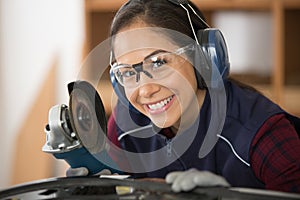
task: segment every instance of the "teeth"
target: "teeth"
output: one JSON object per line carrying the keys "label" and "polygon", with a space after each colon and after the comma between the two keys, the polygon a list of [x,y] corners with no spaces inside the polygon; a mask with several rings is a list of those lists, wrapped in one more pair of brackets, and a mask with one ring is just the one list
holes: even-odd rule
{"label": "teeth", "polygon": [[163,107],[167,104],[172,100],[173,96],[170,97],[155,104],[149,105],[148,105],[151,110],[154,110],[159,109]]}

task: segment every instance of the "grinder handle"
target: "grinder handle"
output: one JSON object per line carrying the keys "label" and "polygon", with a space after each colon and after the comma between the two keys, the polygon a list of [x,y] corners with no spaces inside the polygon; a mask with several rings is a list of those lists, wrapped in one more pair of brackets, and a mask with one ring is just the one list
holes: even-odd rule
{"label": "grinder handle", "polygon": [[[77,149],[75,149],[71,151],[63,153],[58,153],[52,154],[58,159],[63,159],[69,164],[71,168],[75,168],[84,167],[88,169],[89,173],[88,175],[92,175],[96,174],[104,169],[106,169],[110,170],[112,174],[116,173],[119,174],[123,174],[123,172],[119,170],[118,169],[117,165],[115,163],[110,157],[106,151],[103,151],[97,154],[98,155],[93,155],[87,151],[87,149],[83,147]],[[109,164],[109,166],[101,162],[100,160],[104,160],[104,162]]]}

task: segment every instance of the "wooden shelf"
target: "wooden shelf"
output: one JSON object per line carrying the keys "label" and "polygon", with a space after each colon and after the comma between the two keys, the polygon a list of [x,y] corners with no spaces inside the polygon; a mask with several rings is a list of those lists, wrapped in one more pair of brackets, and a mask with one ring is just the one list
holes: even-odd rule
{"label": "wooden shelf", "polygon": [[[274,2],[278,1],[282,3],[283,8],[292,9],[300,9],[300,0],[192,0],[192,2],[196,4],[200,9],[205,10],[271,10]],[[89,11],[115,11],[119,9],[121,5],[128,1],[126,0],[86,0],[86,9]]]}
{"label": "wooden shelf", "polygon": [[272,0],[192,0],[200,9],[205,10],[271,10]]}
{"label": "wooden shelf", "polygon": [[[284,104],[281,105],[281,107],[291,114],[298,116],[300,116],[300,101],[299,103],[300,97],[300,85],[298,86],[293,85],[283,86],[283,98]],[[267,84],[253,84],[253,87],[260,91],[263,94],[267,97],[271,99],[275,99],[274,96],[274,90],[276,90],[277,89],[271,86],[273,85]]]}
{"label": "wooden shelf", "polygon": [[[219,0],[192,0],[192,2],[196,4],[200,8],[206,10],[218,10],[223,9],[221,10],[232,9],[236,9],[241,10],[239,9],[254,10],[260,9],[262,10],[271,9],[272,1],[273,0]],[[87,3],[87,9],[90,11],[114,11],[120,8],[120,6],[126,2],[128,1],[126,0],[88,0]]]}
{"label": "wooden shelf", "polygon": [[86,0],[86,10],[89,11],[95,11],[93,12],[99,11],[103,12],[108,11],[114,11],[118,10],[121,6],[123,4],[128,1],[126,0]]}
{"label": "wooden shelf", "polygon": [[300,1],[298,0],[283,0],[283,4],[284,8],[289,9],[300,9]]}
{"label": "wooden shelf", "polygon": [[295,116],[300,116],[300,86],[285,86],[284,89],[283,96],[284,104],[282,107],[292,114],[297,115]]}

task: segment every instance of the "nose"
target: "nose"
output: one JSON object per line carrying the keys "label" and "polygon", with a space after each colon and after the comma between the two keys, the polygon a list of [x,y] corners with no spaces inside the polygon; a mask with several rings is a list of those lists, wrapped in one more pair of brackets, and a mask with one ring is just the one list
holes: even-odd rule
{"label": "nose", "polygon": [[152,97],[155,93],[159,92],[161,87],[157,84],[151,83],[146,83],[139,87],[138,92],[139,96],[141,97],[148,98]]}

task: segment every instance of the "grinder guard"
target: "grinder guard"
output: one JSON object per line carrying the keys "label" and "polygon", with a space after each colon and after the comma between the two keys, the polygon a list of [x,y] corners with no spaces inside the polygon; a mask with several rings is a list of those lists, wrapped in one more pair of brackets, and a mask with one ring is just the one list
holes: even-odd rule
{"label": "grinder guard", "polygon": [[107,152],[109,148],[106,143],[107,125],[106,113],[102,102],[100,96],[92,85],[85,81],[76,81],[68,84],[68,91],[70,96],[69,103],[69,108],[65,105],[57,105],[52,107],[49,112],[49,124],[45,127],[46,137],[46,143],[43,147],[43,152],[51,153],[58,159],[64,159],[72,168],[85,167],[89,170],[89,175],[96,174],[104,169],[108,169],[113,173],[121,173],[117,168],[116,164],[111,159]]}

